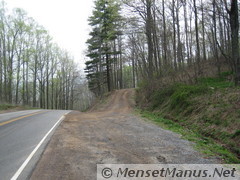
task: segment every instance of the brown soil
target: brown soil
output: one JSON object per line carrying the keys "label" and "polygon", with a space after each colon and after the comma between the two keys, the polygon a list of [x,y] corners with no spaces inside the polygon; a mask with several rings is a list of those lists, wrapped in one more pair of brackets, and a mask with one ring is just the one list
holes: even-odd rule
{"label": "brown soil", "polygon": [[133,104],[134,89],[116,91],[111,95],[106,103],[97,108],[91,109],[88,113],[73,112],[67,116],[65,120],[61,124],[51,139],[42,157],[39,161],[31,177],[32,180],[37,180],[42,179],[46,180],[69,179],[75,180],[84,179],[96,179],[96,172],[97,164],[145,164],[149,163],[153,164],[164,163],[209,163],[213,161],[205,158],[192,148],[192,143],[185,140],[181,139],[179,135],[163,129],[131,113]]}

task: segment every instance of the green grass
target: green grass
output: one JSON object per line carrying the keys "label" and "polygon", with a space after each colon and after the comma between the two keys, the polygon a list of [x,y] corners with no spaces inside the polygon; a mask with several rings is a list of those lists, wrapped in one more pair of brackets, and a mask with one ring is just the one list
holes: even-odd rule
{"label": "green grass", "polygon": [[226,81],[226,79],[222,77],[220,78],[202,78],[198,79],[198,84],[204,85],[211,88],[217,88],[221,89],[230,87],[234,87],[234,83],[230,81]]}
{"label": "green grass", "polygon": [[[169,99],[170,101],[170,105],[172,109],[182,107],[186,107],[191,106],[193,102],[190,100],[194,97],[198,96],[202,94],[210,94],[214,91],[218,89],[223,89],[231,87],[234,87],[234,83],[226,80],[226,76],[230,74],[228,72],[220,74],[220,77],[214,78],[208,77],[210,78],[200,78],[198,79],[196,84],[192,85],[185,84],[179,83],[168,86],[154,92],[152,96],[151,95],[152,107],[150,108],[154,109],[158,107],[165,101]],[[145,84],[144,87],[146,86]]]}
{"label": "green grass", "polygon": [[184,107],[191,105],[193,103],[190,101],[190,97],[193,97],[197,95],[202,94],[208,91],[207,87],[203,85],[190,85],[180,84],[176,86],[175,89],[174,93],[170,96],[171,103],[171,107],[173,108],[181,106],[185,106]]}
{"label": "green grass", "polygon": [[[196,131],[192,129],[192,130],[189,129],[180,125],[176,122],[163,118],[159,115],[156,113],[151,112],[147,111],[135,110],[143,117],[150,120],[163,128],[177,133],[182,135],[182,138],[186,139],[190,141],[195,142],[195,148],[201,152],[209,156],[212,156],[217,157],[221,159],[226,163],[240,163],[240,160],[231,152],[227,149],[217,143],[212,139],[209,137],[204,136],[200,134]],[[237,137],[239,135],[239,131],[235,133]]]}
{"label": "green grass", "polygon": [[[229,72],[225,72],[216,77],[206,77],[197,79],[196,84],[187,84],[179,83],[173,84],[156,89],[147,96],[143,96],[147,91],[149,85],[145,81],[136,93],[136,99],[139,107],[143,107],[143,110],[147,110],[142,113],[142,115],[153,120],[156,123],[163,127],[175,132],[182,134],[185,138],[196,142],[196,147],[200,147],[205,153],[217,155],[227,162],[235,163],[240,161],[240,128],[240,106],[239,101],[240,89],[239,87],[235,87],[233,82],[228,81],[229,77],[233,73]],[[142,97],[146,97],[146,100],[137,101],[142,98]]]}
{"label": "green grass", "polygon": [[228,72],[223,72],[217,77],[210,77],[200,78],[197,80],[199,85],[200,84],[201,84],[209,87],[222,89],[226,88],[233,87],[235,86],[234,82],[230,81],[227,80],[227,77],[233,75],[233,72],[227,71]]}

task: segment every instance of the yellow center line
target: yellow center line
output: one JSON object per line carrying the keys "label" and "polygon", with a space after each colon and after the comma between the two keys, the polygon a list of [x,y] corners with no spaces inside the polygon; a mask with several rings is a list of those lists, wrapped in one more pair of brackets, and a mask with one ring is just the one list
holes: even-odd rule
{"label": "yellow center line", "polygon": [[16,121],[24,118],[39,114],[44,112],[45,111],[41,111],[39,112],[38,112],[30,114],[23,116],[13,119],[0,123],[0,126],[2,126]]}

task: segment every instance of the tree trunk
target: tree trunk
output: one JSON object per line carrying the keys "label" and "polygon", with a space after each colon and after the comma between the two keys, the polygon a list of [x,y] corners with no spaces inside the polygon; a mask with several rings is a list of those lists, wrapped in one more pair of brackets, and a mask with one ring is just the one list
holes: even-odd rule
{"label": "tree trunk", "polygon": [[179,0],[177,0],[176,15],[177,32],[177,37],[178,41],[177,46],[177,55],[179,67],[181,68],[183,64],[183,46],[181,40],[180,31],[180,27],[179,12],[180,5],[179,4]]}
{"label": "tree trunk", "polygon": [[3,60],[2,53],[2,41],[0,38],[0,104],[2,102],[3,98],[2,96],[3,92],[3,72],[2,71],[3,65],[2,58]]}
{"label": "tree trunk", "polygon": [[165,9],[165,0],[162,0],[162,9],[163,25],[163,60],[164,68],[166,68],[168,64],[167,59],[167,42],[166,37],[167,39],[166,30],[166,24]]}
{"label": "tree trunk", "polygon": [[177,61],[176,46],[176,28],[175,23],[176,25],[175,12],[175,0],[172,0],[172,13],[173,27],[173,53],[174,59],[173,57],[174,61],[174,67],[176,71],[177,69]]}
{"label": "tree trunk", "polygon": [[187,11],[187,5],[186,0],[184,0],[184,17],[185,31],[185,38],[186,44],[187,58],[187,64],[189,65],[191,64],[189,52],[189,43],[188,30],[188,26]]}
{"label": "tree trunk", "polygon": [[35,55],[34,70],[33,75],[34,73],[33,82],[33,107],[37,107],[36,99],[36,95],[37,83],[37,63],[38,59],[37,55]]}
{"label": "tree trunk", "polygon": [[120,63],[119,61],[120,65],[120,73],[119,77],[120,85],[120,89],[123,89],[123,65],[122,50],[122,38],[120,35],[119,40],[119,47],[120,55],[119,59]]}
{"label": "tree trunk", "polygon": [[[228,8],[227,10],[230,16],[231,33],[232,43],[232,59],[235,65],[235,83],[236,85],[240,85],[240,67],[239,50],[239,24],[238,7],[238,0],[232,0],[231,3],[231,8],[229,11]],[[226,2],[226,0],[225,0],[225,4]],[[226,7],[227,8],[227,5]]]}
{"label": "tree trunk", "polygon": [[153,26],[152,11],[152,1],[150,0],[146,0],[147,17],[146,22],[146,32],[148,48],[148,66],[149,70],[148,77],[150,79],[152,79],[153,75],[153,70],[154,72],[153,65],[153,50],[154,52],[153,45],[153,40],[152,35],[153,31],[152,30]]}
{"label": "tree trunk", "polygon": [[[17,70],[17,76],[16,89],[15,100],[15,104],[18,104],[18,100],[19,90],[20,76],[20,61],[21,61],[20,57],[18,57]],[[24,70],[23,68],[23,72],[24,74]]]}
{"label": "tree trunk", "polygon": [[202,15],[202,35],[203,41],[202,39],[203,47],[203,60],[206,61],[207,59],[206,53],[206,49],[205,34],[205,24],[204,9],[202,0],[201,1],[201,9],[202,13],[201,11]]}
{"label": "tree trunk", "polygon": [[196,47],[197,45],[196,50],[196,56],[197,70],[197,74],[200,75],[202,74],[200,63],[200,50],[199,37],[198,22],[198,15],[196,3],[196,0],[193,0],[194,4],[194,8],[195,22],[196,39]]}
{"label": "tree trunk", "polygon": [[216,15],[216,0],[213,0],[213,23],[214,27],[213,40],[214,54],[216,59],[216,63],[218,71],[219,76],[220,74],[220,66],[219,57],[217,45],[218,42],[217,37],[217,30]]}
{"label": "tree trunk", "polygon": [[106,59],[107,73],[107,84],[108,92],[112,91],[111,90],[111,84],[110,69],[110,64],[111,66],[109,58],[109,54],[106,54]]}

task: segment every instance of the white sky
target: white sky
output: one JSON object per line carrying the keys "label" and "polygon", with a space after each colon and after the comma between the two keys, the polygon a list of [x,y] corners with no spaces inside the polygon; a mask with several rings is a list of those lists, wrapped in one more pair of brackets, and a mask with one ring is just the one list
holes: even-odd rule
{"label": "white sky", "polygon": [[41,25],[45,27],[45,28],[53,38],[56,43],[62,48],[67,50],[74,57],[75,61],[80,63],[81,68],[85,67],[84,66],[84,50],[86,50],[86,46],[85,43],[88,38],[89,28],[87,19],[91,15],[94,5],[93,0],[4,0],[7,4],[7,8],[10,10],[14,8],[21,8],[25,10],[28,14],[28,16],[32,17]]}

